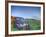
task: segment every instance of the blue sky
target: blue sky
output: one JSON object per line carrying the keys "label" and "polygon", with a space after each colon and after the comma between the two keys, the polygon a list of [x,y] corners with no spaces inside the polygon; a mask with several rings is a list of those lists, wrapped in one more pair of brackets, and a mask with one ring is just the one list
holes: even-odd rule
{"label": "blue sky", "polygon": [[40,15],[41,9],[40,7],[36,7],[28,6],[11,6],[11,12],[12,14],[10,15],[17,17],[29,18],[36,19],[40,19]]}

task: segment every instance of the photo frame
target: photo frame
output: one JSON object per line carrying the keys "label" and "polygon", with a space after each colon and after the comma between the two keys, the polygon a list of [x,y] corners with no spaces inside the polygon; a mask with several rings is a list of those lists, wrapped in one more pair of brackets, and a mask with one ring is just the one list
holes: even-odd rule
{"label": "photo frame", "polygon": [[[45,3],[44,2],[25,2],[25,1],[10,1],[10,0],[7,0],[5,1],[5,36],[38,35],[38,34],[45,34]],[[23,21],[20,22],[20,21],[18,22],[18,21],[16,21],[17,17],[19,20],[21,20],[22,18],[25,18],[23,19],[24,20],[24,24]],[[12,28],[13,27],[13,25],[15,26],[15,28]],[[27,20],[25,25],[25,20]],[[15,24],[10,24],[15,22]],[[16,26],[19,25],[20,27]],[[30,20],[30,23],[29,23],[29,20]],[[37,10],[35,11],[35,10]],[[30,11],[32,11],[30,12]],[[23,12],[21,13],[21,12]],[[30,15],[30,16],[29,16]],[[20,19],[19,18],[20,18]],[[13,21],[14,20],[14,21]],[[22,23],[21,22],[22,22]],[[19,23],[19,24],[18,24]],[[31,26],[30,25],[31,25]]]}

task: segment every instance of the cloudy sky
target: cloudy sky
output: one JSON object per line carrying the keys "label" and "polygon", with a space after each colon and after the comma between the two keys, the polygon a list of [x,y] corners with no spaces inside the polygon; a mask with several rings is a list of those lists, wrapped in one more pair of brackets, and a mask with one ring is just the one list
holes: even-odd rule
{"label": "cloudy sky", "polygon": [[28,6],[11,6],[11,12],[12,14],[10,15],[17,17],[29,18],[36,19],[40,19],[40,15],[41,9],[40,7],[36,7]]}

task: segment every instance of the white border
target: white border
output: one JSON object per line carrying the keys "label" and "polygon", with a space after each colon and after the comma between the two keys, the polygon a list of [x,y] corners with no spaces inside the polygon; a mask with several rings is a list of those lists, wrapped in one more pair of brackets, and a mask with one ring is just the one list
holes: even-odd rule
{"label": "white border", "polygon": [[[20,34],[23,33],[21,34],[28,33],[36,33],[43,32],[43,5],[35,4],[26,4],[14,3],[8,3],[8,14],[9,12],[8,18],[9,16],[8,21],[8,34]],[[41,7],[41,30],[37,30],[25,31],[12,31],[11,33],[11,5],[20,6],[30,6]]]}

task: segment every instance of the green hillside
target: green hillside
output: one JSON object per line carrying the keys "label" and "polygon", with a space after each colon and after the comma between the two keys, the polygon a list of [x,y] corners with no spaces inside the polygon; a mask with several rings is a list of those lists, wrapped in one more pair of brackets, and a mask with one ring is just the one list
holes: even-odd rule
{"label": "green hillside", "polygon": [[26,19],[26,20],[29,25],[31,30],[39,30],[40,28],[40,20],[30,19]]}

